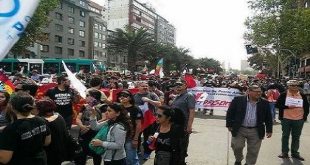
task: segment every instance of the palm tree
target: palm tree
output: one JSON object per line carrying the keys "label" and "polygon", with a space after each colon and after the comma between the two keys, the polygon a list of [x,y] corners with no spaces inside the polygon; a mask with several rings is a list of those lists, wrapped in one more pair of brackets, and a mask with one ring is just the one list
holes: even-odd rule
{"label": "palm tree", "polygon": [[121,29],[116,29],[115,33],[113,35],[109,36],[107,40],[108,44],[108,49],[109,49],[114,52],[123,52],[127,53],[128,63],[128,68],[132,73],[137,70],[136,69],[136,62],[138,58],[141,54],[141,51],[146,47],[152,44],[154,44],[154,38],[152,34],[148,33],[147,29],[142,28],[136,29],[127,26],[125,30],[125,31]]}

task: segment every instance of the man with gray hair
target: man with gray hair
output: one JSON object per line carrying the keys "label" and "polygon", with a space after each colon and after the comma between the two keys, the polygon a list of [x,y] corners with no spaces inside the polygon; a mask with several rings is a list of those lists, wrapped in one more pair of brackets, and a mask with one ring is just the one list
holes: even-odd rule
{"label": "man with gray hair", "polygon": [[256,85],[253,85],[248,88],[247,95],[239,96],[235,97],[232,101],[228,109],[226,117],[226,126],[232,135],[231,146],[234,152],[235,158],[235,165],[241,165],[241,161],[243,160],[243,149],[245,146],[245,141],[247,141],[247,146],[246,165],[253,165],[256,163],[260,148],[262,140],[264,137],[266,131],[266,137],[269,138],[272,136],[272,126],[273,122],[271,113],[268,101],[261,98],[262,91],[260,87]]}

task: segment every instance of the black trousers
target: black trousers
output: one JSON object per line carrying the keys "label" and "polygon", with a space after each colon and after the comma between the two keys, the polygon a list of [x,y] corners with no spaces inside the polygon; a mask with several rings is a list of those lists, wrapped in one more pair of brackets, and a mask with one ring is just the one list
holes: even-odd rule
{"label": "black trousers", "polygon": [[122,160],[116,160],[108,161],[104,161],[104,165],[126,165],[126,160],[124,159],[120,159]]}
{"label": "black trousers", "polygon": [[87,160],[87,155],[92,156],[93,160],[93,164],[96,165],[100,165],[101,163],[102,158],[101,155],[98,155],[92,151],[89,147],[89,144],[90,142],[97,133],[96,131],[90,130],[89,131],[79,137],[79,142],[82,147],[83,151],[79,156],[79,157],[75,159],[75,161],[76,165],[85,165]]}

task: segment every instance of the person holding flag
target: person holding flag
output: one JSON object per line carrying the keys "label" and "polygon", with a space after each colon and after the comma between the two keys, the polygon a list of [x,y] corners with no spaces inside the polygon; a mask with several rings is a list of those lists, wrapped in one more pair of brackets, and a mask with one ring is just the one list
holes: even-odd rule
{"label": "person holding flag", "polygon": [[[160,106],[161,102],[159,101],[159,97],[154,93],[149,92],[149,87],[147,83],[148,82],[140,82],[138,85],[139,92],[134,95],[134,99],[135,105],[139,106],[143,113],[143,121],[142,123],[143,137],[149,137],[150,135],[150,131],[149,126],[156,120],[155,117],[156,107]],[[147,138],[144,138],[144,142],[143,144],[144,150],[144,154],[143,159],[145,160],[149,159],[151,152],[152,152],[148,147],[147,142],[146,144]]]}

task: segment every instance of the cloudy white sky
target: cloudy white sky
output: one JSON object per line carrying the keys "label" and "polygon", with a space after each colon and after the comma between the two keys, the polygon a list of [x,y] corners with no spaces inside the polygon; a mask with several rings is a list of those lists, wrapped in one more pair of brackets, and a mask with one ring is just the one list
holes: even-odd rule
{"label": "cloudy white sky", "polygon": [[[245,19],[249,14],[249,10],[247,7],[247,0],[194,0],[190,1],[186,0],[138,0],[141,2],[147,2],[151,4],[161,16],[165,18],[175,26],[177,30],[176,33],[176,38],[177,46],[189,48],[193,57],[197,58],[204,57],[213,58],[226,63],[226,67],[230,63],[231,68],[240,69],[240,60],[247,58],[244,46],[243,34],[245,29],[244,23]],[[92,0],[100,4],[104,6],[104,0]]]}

